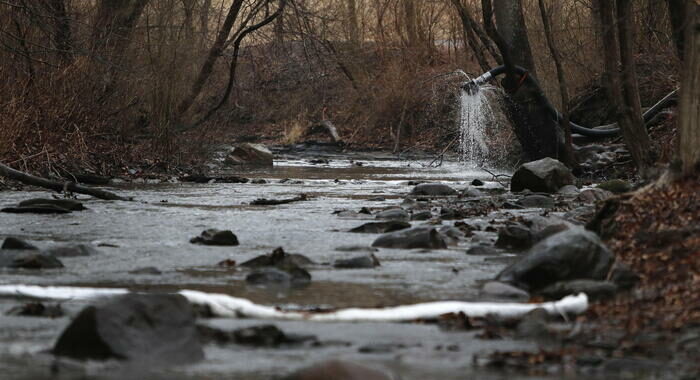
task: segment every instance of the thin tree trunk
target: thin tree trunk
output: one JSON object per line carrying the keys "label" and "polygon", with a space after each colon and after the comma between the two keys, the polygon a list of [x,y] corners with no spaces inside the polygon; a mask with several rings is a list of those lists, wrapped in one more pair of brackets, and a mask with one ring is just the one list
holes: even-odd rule
{"label": "thin tree trunk", "polygon": [[360,29],[358,23],[358,17],[356,0],[347,0],[347,17],[348,25],[349,41],[354,45],[358,45],[360,42]]}
{"label": "thin tree trunk", "polygon": [[229,9],[227,16],[207,57],[201,68],[199,73],[187,97],[183,99],[178,108],[177,120],[189,109],[201,92],[201,91],[208,80],[213,70],[215,63],[222,54],[231,31],[243,4],[243,0],[234,0]]}
{"label": "thin tree trunk", "polygon": [[564,154],[568,157],[565,161],[575,164],[576,160],[573,152],[569,112],[568,108],[569,100],[569,96],[567,83],[561,57],[555,43],[551,28],[550,19],[545,5],[544,0],[538,0],[539,6],[547,43],[555,65],[558,81],[561,100],[562,117],[559,121],[561,127],[565,134],[565,150]]}
{"label": "thin tree trunk", "polygon": [[682,164],[682,173],[686,175],[696,174],[700,169],[700,2],[688,1],[686,14],[688,23],[686,29],[684,69],[679,106],[680,110],[679,127],[680,134],[679,143],[679,154]]}
{"label": "thin tree trunk", "polygon": [[630,151],[642,175],[647,176],[647,171],[653,164],[653,156],[652,145],[642,117],[641,103],[636,72],[634,54],[634,46],[632,4],[631,0],[617,0],[618,22],[618,32],[622,72],[623,100],[622,107],[619,111],[625,114],[625,119],[630,122],[626,135],[628,140],[627,144],[635,146]]}
{"label": "thin tree trunk", "polygon": [[58,51],[60,57],[64,64],[70,63],[72,60],[72,35],[69,16],[68,17],[64,0],[48,0],[46,4],[52,18],[53,24],[53,42],[54,46]]}
{"label": "thin tree trunk", "polygon": [[475,33],[471,25],[473,21],[468,13],[466,7],[462,4],[460,0],[451,0],[452,3],[460,17],[461,22],[466,41],[472,50],[481,68],[484,72],[490,70],[490,66],[482,48],[478,41]]}
{"label": "thin tree trunk", "polygon": [[686,1],[684,0],[667,0],[669,16],[671,22],[673,39],[675,43],[678,56],[681,60],[684,56],[684,40]]}

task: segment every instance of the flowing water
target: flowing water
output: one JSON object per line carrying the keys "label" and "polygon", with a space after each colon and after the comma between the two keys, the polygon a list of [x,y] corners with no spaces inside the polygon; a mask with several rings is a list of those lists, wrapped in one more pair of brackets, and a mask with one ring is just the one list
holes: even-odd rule
{"label": "flowing water", "polygon": [[[0,284],[68,285],[128,288],[141,291],[167,291],[190,289],[229,294],[270,305],[293,306],[371,307],[434,300],[477,300],[479,283],[492,277],[507,263],[501,259],[465,255],[468,239],[449,249],[431,251],[383,249],[376,253],[382,265],[376,269],[338,270],[324,264],[311,267],[312,283],[308,287],[288,290],[262,288],[245,285],[245,271],[216,266],[221,260],[232,259],[239,263],[282,246],[288,252],[304,254],[321,264],[354,254],[334,250],[341,245],[369,245],[378,236],[371,234],[353,234],[346,231],[372,218],[341,218],[332,213],[338,209],[358,210],[362,207],[397,207],[411,188],[406,182],[413,179],[445,182],[462,189],[475,178],[488,179],[479,172],[467,170],[457,162],[447,162],[439,169],[425,169],[418,165],[377,156],[346,158],[332,156],[330,165],[312,166],[302,157],[291,157],[277,161],[274,169],[239,174],[252,178],[265,178],[269,184],[173,184],[126,186],[117,190],[133,196],[138,202],[86,201],[87,211],[58,216],[1,214],[0,237],[17,236],[44,248],[62,242],[100,244],[100,255],[62,259],[66,268],[58,270],[0,272]],[[23,301],[0,297],[0,379],[268,379],[328,358],[350,359],[388,368],[406,379],[515,378],[498,372],[477,374],[472,362],[472,355],[489,350],[533,349],[532,343],[507,340],[477,340],[474,332],[446,332],[433,325],[386,323],[328,323],[282,322],[274,323],[287,333],[316,335],[321,345],[272,349],[209,345],[205,347],[206,360],[196,365],[165,369],[137,368],[118,362],[63,362],[56,374],[53,356],[45,353],[74,316],[87,303],[78,301],[63,303],[69,316],[55,319],[5,316],[5,312]],[[188,240],[207,228],[232,229],[242,244],[236,247],[208,247],[191,245]],[[312,200],[277,206],[248,206],[255,198],[287,198],[301,193],[310,194]],[[214,319],[200,322],[229,330],[271,322],[254,320]],[[10,205],[25,199],[50,195],[44,192],[0,192],[1,205]],[[161,275],[135,275],[129,271],[150,266],[160,269]],[[493,239],[495,234],[485,233],[484,238]]]}

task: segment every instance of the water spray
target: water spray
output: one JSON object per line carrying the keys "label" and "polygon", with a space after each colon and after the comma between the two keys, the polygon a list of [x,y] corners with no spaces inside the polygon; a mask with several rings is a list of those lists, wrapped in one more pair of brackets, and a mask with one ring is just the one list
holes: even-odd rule
{"label": "water spray", "polygon": [[[619,127],[617,123],[613,123],[592,128],[585,127],[575,123],[569,122],[572,132],[591,137],[613,137],[619,135],[620,131]],[[478,93],[481,87],[499,75],[506,73],[506,67],[501,65],[485,73],[478,77],[464,83],[461,87],[468,94],[473,96]],[[553,119],[560,120],[562,117],[561,113],[555,108],[547,98],[536,80],[529,74],[527,70],[519,66],[514,67],[515,72],[522,76],[524,81],[535,87],[542,94],[541,101]],[[647,124],[662,110],[675,102],[678,88],[667,95],[645,112],[643,114],[643,120]]]}

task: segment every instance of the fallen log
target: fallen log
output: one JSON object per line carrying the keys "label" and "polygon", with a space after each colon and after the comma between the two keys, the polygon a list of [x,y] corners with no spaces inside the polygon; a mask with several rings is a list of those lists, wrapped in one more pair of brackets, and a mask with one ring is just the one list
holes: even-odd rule
{"label": "fallen log", "polygon": [[1,163],[0,164],[0,175],[23,183],[29,185],[41,187],[53,190],[59,192],[70,192],[87,195],[106,200],[115,200],[130,201],[133,199],[123,197],[111,192],[104,190],[82,186],[70,181],[64,182],[54,181],[39,177],[13,169]]}
{"label": "fallen log", "polygon": [[254,200],[250,205],[279,205],[308,200],[307,194],[301,194],[300,196],[292,198],[279,200],[262,198]]}

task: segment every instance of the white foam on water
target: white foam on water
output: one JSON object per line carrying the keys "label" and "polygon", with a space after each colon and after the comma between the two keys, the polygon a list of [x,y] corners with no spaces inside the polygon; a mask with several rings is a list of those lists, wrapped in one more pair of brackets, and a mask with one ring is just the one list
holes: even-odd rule
{"label": "white foam on water", "polygon": [[[404,322],[420,319],[432,319],[448,313],[463,313],[470,317],[484,317],[488,315],[507,317],[520,317],[537,308],[544,308],[550,315],[569,314],[582,314],[588,307],[588,297],[583,293],[565,297],[558,301],[539,303],[505,303],[446,301],[431,302],[382,308],[349,308],[326,312],[311,312],[285,311],[273,306],[260,305],[246,299],[227,295],[188,290],[182,290],[177,293],[183,295],[190,303],[208,306],[215,316],[229,318],[247,318],[281,320],[300,320],[318,322]],[[0,296],[28,297],[63,301],[72,300],[86,300],[121,295],[128,293],[126,289],[111,289],[68,287],[48,287],[24,285],[1,285]]]}

